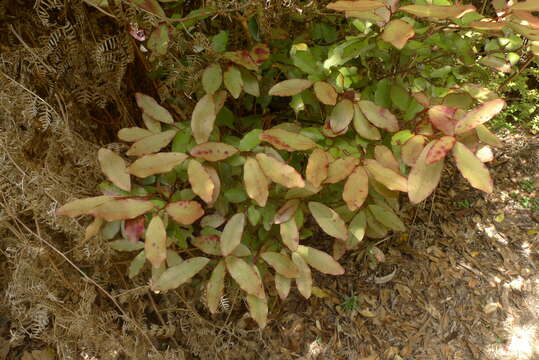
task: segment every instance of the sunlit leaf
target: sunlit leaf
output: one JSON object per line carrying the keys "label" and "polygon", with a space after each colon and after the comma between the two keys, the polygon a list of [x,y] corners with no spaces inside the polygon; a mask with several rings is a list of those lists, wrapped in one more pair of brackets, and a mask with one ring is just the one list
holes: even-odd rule
{"label": "sunlit leaf", "polygon": [[215,204],[220,194],[221,187],[221,183],[218,172],[217,171],[214,167],[206,164],[204,164],[203,167],[206,172],[209,176],[214,186],[212,193],[212,197],[210,202],[207,204],[211,205]]}
{"label": "sunlit leaf", "polygon": [[349,225],[348,232],[349,230],[349,237],[346,243],[346,246],[348,250],[355,248],[363,239],[365,234],[366,226],[366,217],[363,210],[357,213],[352,220]]}
{"label": "sunlit leaf", "polygon": [[309,202],[308,206],[311,213],[320,227],[321,227],[324,232],[333,237],[343,240],[347,239],[348,233],[346,225],[339,215],[332,209],[325,205],[321,203],[317,202]]}
{"label": "sunlit leaf", "polygon": [[326,274],[335,275],[342,275],[345,271],[343,267],[337,262],[328,254],[324,252],[308,246],[299,245],[297,252],[310,266],[319,271]]}
{"label": "sunlit leaf", "polygon": [[402,160],[405,164],[409,166],[413,166],[416,162],[422,151],[424,147],[425,141],[425,137],[421,135],[415,135],[407,141],[401,148],[401,156]]}
{"label": "sunlit leaf", "polygon": [[476,128],[477,126],[486,122],[495,116],[504,108],[506,104],[503,99],[493,99],[495,100],[488,101],[466,113],[457,123],[455,127],[455,134],[461,134],[472,129]]}
{"label": "sunlit leaf", "polygon": [[354,104],[354,111],[353,124],[354,128],[359,135],[364,138],[370,140],[377,140],[381,139],[381,135],[379,131],[375,126],[371,125],[363,113],[362,113],[358,104]]}
{"label": "sunlit leaf", "polygon": [[400,167],[399,163],[393,154],[393,152],[387,147],[383,145],[376,145],[374,150],[374,154],[375,160],[384,166],[393,170],[398,173],[400,172]]}
{"label": "sunlit leaf", "polygon": [[358,209],[362,206],[368,195],[368,176],[366,170],[361,166],[359,166],[354,169],[353,173],[349,176],[344,186],[343,195],[342,194],[343,199],[346,203],[350,211],[354,211]]}
{"label": "sunlit leaf", "polygon": [[425,199],[434,191],[440,180],[442,171],[444,166],[444,161],[442,160],[429,165],[427,163],[427,158],[428,154],[436,142],[435,139],[424,147],[411,170],[408,177],[408,194],[411,204],[417,204]]}
{"label": "sunlit leaf", "polygon": [[415,33],[412,25],[402,20],[398,19],[392,19],[389,23],[385,25],[383,32],[381,36],[382,40],[390,43],[398,49],[402,49],[406,44],[410,38],[414,37]]}
{"label": "sunlit leaf", "polygon": [[377,221],[378,221],[385,226],[393,230],[398,231],[402,231],[400,232],[407,230],[404,224],[396,214],[388,207],[384,207],[376,204],[373,204],[368,206],[369,209]]}
{"label": "sunlit leaf", "polygon": [[127,170],[130,174],[134,175],[140,178],[145,178],[157,174],[166,173],[172,170],[176,166],[181,164],[188,157],[186,154],[174,152],[160,152],[160,153],[144,156],[138,159],[129,166]]}
{"label": "sunlit leaf", "polygon": [[172,124],[174,121],[169,111],[165,108],[158,104],[156,100],[149,96],[141,93],[136,93],[135,96],[137,104],[142,111],[153,119],[167,124]]}
{"label": "sunlit leaf", "polygon": [[246,291],[249,294],[261,298],[265,297],[262,281],[256,271],[245,261],[239,258],[232,256],[226,256],[225,261],[227,270],[231,276],[236,282],[242,290]]}
{"label": "sunlit leaf", "polygon": [[162,123],[154,119],[146,113],[143,113],[142,116],[143,122],[146,127],[152,134],[156,134],[161,132]]}
{"label": "sunlit leaf", "polygon": [[249,197],[257,202],[259,206],[264,207],[266,204],[269,193],[269,182],[267,178],[259,164],[257,160],[253,158],[248,158],[244,164],[243,179],[244,179],[245,189]]}
{"label": "sunlit leaf", "polygon": [[196,104],[192,114],[191,125],[193,136],[198,144],[206,142],[208,140],[213,129],[217,111],[214,96],[210,94],[206,94]]}
{"label": "sunlit leaf", "polygon": [[341,181],[347,178],[353,171],[359,163],[359,159],[349,156],[347,157],[341,158],[331,162],[328,168],[328,174],[325,183],[333,184]]}
{"label": "sunlit leaf", "polygon": [[353,118],[354,112],[353,102],[347,99],[343,99],[333,108],[328,118],[331,128],[335,133],[340,133],[347,129]]}
{"label": "sunlit leaf", "polygon": [[115,185],[119,188],[126,191],[131,191],[131,180],[129,175],[126,169],[126,164],[124,160],[118,155],[112,151],[105,148],[101,148],[98,152],[98,159],[102,170],[106,177]]}
{"label": "sunlit leaf", "polygon": [[287,164],[265,154],[260,153],[255,156],[258,162],[266,176],[274,182],[279,184],[288,188],[304,188],[305,183],[301,176],[294,168]]}
{"label": "sunlit leaf", "polygon": [[188,166],[188,172],[189,182],[194,193],[198,195],[203,201],[207,203],[211,203],[213,198],[213,193],[215,186],[210,176],[203,166],[198,161],[194,160],[190,160]]}
{"label": "sunlit leaf", "polygon": [[285,80],[274,85],[269,91],[269,95],[274,96],[293,96],[298,94],[310,87],[313,83],[311,81],[304,79],[288,79],[290,80]]}
{"label": "sunlit leaf", "polygon": [[152,132],[146,129],[141,128],[137,127],[132,127],[128,128],[122,128],[118,133],[118,138],[123,141],[128,142],[135,142],[153,134]]}
{"label": "sunlit leaf", "polygon": [[296,222],[294,218],[280,224],[280,234],[284,245],[288,247],[292,251],[296,251],[299,243],[299,233],[298,228]]}
{"label": "sunlit leaf", "polygon": [[260,329],[264,329],[267,323],[268,308],[267,299],[265,298],[261,298],[251,295],[246,295],[246,299],[251,317],[253,318],[258,325]]}
{"label": "sunlit leaf", "polygon": [[222,83],[223,77],[221,66],[217,63],[213,63],[206,68],[203,72],[202,77],[202,84],[204,91],[208,94],[214,94],[220,87]]}
{"label": "sunlit leaf", "polygon": [[397,132],[399,129],[399,125],[397,120],[395,116],[387,109],[383,108],[376,104],[370,101],[366,100],[362,100],[358,102],[358,104],[361,111],[368,121],[377,127],[385,130],[391,132]]}
{"label": "sunlit leaf", "polygon": [[445,158],[446,154],[452,149],[455,143],[456,139],[452,136],[444,136],[437,140],[428,152],[426,160],[426,164],[429,165],[439,161]]}
{"label": "sunlit leaf", "polygon": [[291,279],[289,279],[283,276],[276,272],[275,277],[275,284],[276,290],[281,300],[285,300],[288,295],[290,291],[291,285]]}
{"label": "sunlit leaf", "polygon": [[465,145],[459,142],[456,142],[453,148],[453,153],[455,160],[457,166],[464,178],[466,178],[473,187],[490,194],[493,190],[493,183],[488,170],[484,164],[476,157],[472,151],[468,149]]}
{"label": "sunlit leaf", "polygon": [[484,143],[494,147],[502,147],[503,143],[499,140],[497,136],[490,131],[485,125],[478,125],[475,129],[480,140]]}
{"label": "sunlit leaf", "polygon": [[376,9],[386,6],[383,2],[371,0],[357,1],[342,0],[336,1],[331,3],[327,5],[327,8],[337,11],[367,11]]}
{"label": "sunlit leaf", "polygon": [[370,175],[376,180],[384,185],[390,190],[406,192],[407,190],[407,179],[398,173],[391,169],[384,166],[375,160],[370,159],[366,159],[364,163]]}
{"label": "sunlit leaf", "polygon": [[154,207],[150,201],[133,199],[116,199],[105,202],[96,207],[87,214],[100,218],[110,222],[115,221],[134,218],[144,214]]}
{"label": "sunlit leaf", "polygon": [[411,14],[422,18],[445,19],[456,18],[460,18],[466,14],[477,10],[473,5],[451,5],[447,6],[426,4],[424,5],[417,5],[409,5],[400,7],[399,10],[401,10]]}
{"label": "sunlit leaf", "polygon": [[298,208],[300,201],[297,199],[291,199],[293,200],[288,200],[285,204],[278,209],[275,215],[274,220],[274,224],[280,224],[289,221],[295,214]]}
{"label": "sunlit leaf", "polygon": [[166,211],[174,220],[180,224],[185,225],[190,225],[203,216],[204,212],[203,208],[198,202],[190,200],[183,200],[176,202],[170,202],[166,207]]}
{"label": "sunlit leaf", "polygon": [[323,81],[318,81],[314,83],[313,88],[316,96],[318,100],[324,104],[332,106],[336,104],[338,95],[334,87],[328,83]]}
{"label": "sunlit leaf", "polygon": [[192,156],[197,158],[201,158],[208,161],[220,161],[225,159],[236,154],[239,151],[233,146],[228,144],[217,142],[208,142],[197,145],[192,148],[190,152]]}
{"label": "sunlit leaf", "polygon": [[174,289],[187,282],[188,281],[205,267],[209,261],[209,258],[200,257],[196,257],[186,260],[178,265],[171,267],[165,271],[163,273],[152,286],[152,291],[164,291]]}
{"label": "sunlit leaf", "polygon": [[214,314],[218,312],[220,301],[224,293],[225,277],[226,273],[226,269],[224,260],[220,260],[213,270],[209,280],[206,287],[207,293],[207,301],[208,307],[211,313]]}
{"label": "sunlit leaf", "polygon": [[223,255],[220,246],[221,246],[220,237],[216,235],[201,235],[190,239],[191,244],[205,253],[209,255],[219,256]]}
{"label": "sunlit leaf", "polygon": [[280,128],[274,128],[272,129],[266,130],[260,135],[260,139],[269,143],[278,149],[287,151],[308,150],[316,146],[316,143],[306,136],[288,131]]}
{"label": "sunlit leaf", "polygon": [[81,199],[74,200],[64,205],[57,210],[56,211],[56,215],[60,216],[75,217],[88,214],[94,209],[102,204],[103,204],[114,199],[114,196],[105,195],[100,196]]}
{"label": "sunlit leaf", "polygon": [[276,272],[285,277],[291,279],[297,277],[299,274],[297,268],[290,258],[280,253],[268,251],[260,254],[261,258],[272,267],[274,268]]}
{"label": "sunlit leaf", "polygon": [[306,180],[310,183],[315,187],[319,187],[326,179],[328,175],[329,161],[328,157],[325,151],[316,147],[309,157],[306,168]]}
{"label": "sunlit leaf", "polygon": [[145,242],[145,256],[147,260],[151,263],[154,268],[158,268],[163,264],[166,259],[166,230],[164,224],[162,220],[159,216],[155,215],[150,222],[148,227],[146,231]]}
{"label": "sunlit leaf", "polygon": [[225,87],[229,92],[233,98],[237,99],[241,93],[243,86],[243,81],[241,73],[237,67],[231,65],[225,70],[223,78],[224,78],[224,83]]}
{"label": "sunlit leaf", "polygon": [[237,213],[229,219],[223,230],[221,237],[221,250],[224,257],[232,253],[236,247],[240,244],[245,224],[245,215],[242,213]]}
{"label": "sunlit leaf", "polygon": [[453,136],[455,132],[455,128],[456,122],[455,115],[457,108],[440,105],[435,105],[428,110],[428,114],[430,122],[432,123],[434,127],[441,131],[448,136]]}
{"label": "sunlit leaf", "polygon": [[166,131],[149,136],[137,141],[130,147],[126,153],[129,156],[141,156],[150,154],[155,153],[159,151],[170,143],[175,136],[178,130],[168,130]]}

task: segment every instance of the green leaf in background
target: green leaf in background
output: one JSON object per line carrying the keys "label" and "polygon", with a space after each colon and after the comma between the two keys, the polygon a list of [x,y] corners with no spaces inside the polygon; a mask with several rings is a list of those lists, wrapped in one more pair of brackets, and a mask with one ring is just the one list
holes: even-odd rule
{"label": "green leaf in background", "polygon": [[243,187],[235,187],[237,188],[232,188],[225,191],[224,195],[227,200],[232,203],[241,203],[247,200],[247,195]]}
{"label": "green leaf in background", "polygon": [[223,30],[221,30],[218,34],[212,37],[211,41],[211,45],[214,50],[219,53],[223,53],[227,50],[228,38],[228,32]]}
{"label": "green leaf in background", "polygon": [[261,143],[261,141],[259,137],[263,130],[259,129],[254,129],[245,134],[244,136],[241,140],[239,146],[240,151],[250,151],[252,150]]}
{"label": "green leaf in background", "polygon": [[374,102],[384,108],[390,108],[391,104],[390,90],[392,89],[390,80],[386,78],[379,81],[376,86]]}
{"label": "green leaf in background", "polygon": [[326,23],[317,23],[319,22],[313,24],[311,31],[312,36],[313,40],[320,40],[326,43],[334,43],[337,39],[337,32],[334,26],[332,26]]}
{"label": "green leaf in background", "polygon": [[393,84],[390,89],[390,93],[391,101],[398,109],[402,111],[406,111],[412,99],[406,90],[401,86],[397,84]]}

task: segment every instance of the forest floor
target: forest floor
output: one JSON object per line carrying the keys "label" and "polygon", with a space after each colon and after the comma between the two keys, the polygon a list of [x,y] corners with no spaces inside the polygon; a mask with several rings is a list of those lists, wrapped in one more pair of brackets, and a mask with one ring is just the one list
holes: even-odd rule
{"label": "forest floor", "polygon": [[[340,260],[347,272],[338,278],[316,274],[314,295],[307,301],[293,290],[286,302],[271,302],[268,327],[259,331],[237,294],[228,297],[217,315],[212,316],[203,305],[197,286],[171,294],[152,294],[143,279],[129,280],[125,274],[129,256],[117,256],[98,242],[83,242],[83,224],[55,217],[53,209],[70,197],[92,195],[100,176],[94,155],[99,146],[113,142],[116,130],[133,122],[114,123],[114,119],[138,118],[132,95],[143,86],[137,79],[145,68],[139,57],[127,69],[125,86],[105,100],[109,105],[101,109],[82,97],[79,86],[91,72],[65,73],[51,92],[46,68],[23,70],[40,50],[36,29],[46,30],[34,20],[18,20],[4,13],[8,7],[2,4],[0,18],[0,244],[0,359],[48,360],[57,359],[309,359],[378,360],[420,359],[539,360],[539,139],[524,129],[500,134],[506,146],[497,150],[490,165],[496,191],[487,196],[471,189],[454,168],[449,167],[437,192],[417,208],[405,204],[402,212],[409,230],[379,241],[373,251],[364,248],[348,253]],[[62,48],[67,54],[90,57],[84,46]],[[112,28],[94,22],[90,39]],[[31,11],[33,1],[7,1],[20,9]],[[31,112],[28,98],[34,99]]]}

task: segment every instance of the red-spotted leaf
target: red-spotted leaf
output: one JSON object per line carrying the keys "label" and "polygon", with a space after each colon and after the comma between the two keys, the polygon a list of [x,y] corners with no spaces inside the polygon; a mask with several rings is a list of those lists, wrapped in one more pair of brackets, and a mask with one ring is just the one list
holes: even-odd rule
{"label": "red-spotted leaf", "polygon": [[279,128],[275,128],[266,130],[261,134],[259,136],[260,140],[268,142],[276,148],[282,150],[291,151],[304,150],[308,150],[316,146],[316,144],[309,137],[289,131]]}
{"label": "red-spotted leaf", "polygon": [[466,113],[457,123],[455,127],[455,134],[461,134],[472,129],[476,128],[477,126],[486,122],[498,114],[504,107],[506,103],[503,99],[493,99],[495,100],[488,101]]}
{"label": "red-spotted leaf", "polygon": [[343,99],[333,108],[328,118],[332,131],[336,133],[340,133],[347,129],[353,118],[354,112],[353,102],[347,99]]}
{"label": "red-spotted leaf", "polygon": [[384,166],[375,160],[369,159],[365,159],[364,163],[370,175],[376,180],[386,186],[389,190],[407,192],[407,179],[398,173],[391,169]]}
{"label": "red-spotted leaf", "polygon": [[100,205],[113,199],[113,196],[104,195],[100,196],[87,198],[74,200],[66,204],[65,204],[56,211],[56,215],[60,216],[75,217],[87,214],[95,208]]}
{"label": "red-spotted leaf", "polygon": [[299,233],[295,219],[292,218],[287,221],[280,224],[280,234],[284,245],[288,247],[292,251],[296,251],[299,244]]}
{"label": "red-spotted leaf", "polygon": [[291,256],[294,263],[298,269],[299,274],[295,280],[297,285],[298,290],[302,296],[304,296],[307,300],[311,296],[312,288],[312,278],[311,271],[308,265],[301,255],[295,252]]}
{"label": "red-spotted leaf", "polygon": [[225,261],[227,270],[233,279],[234,279],[241,289],[245,291],[249,294],[259,298],[265,298],[265,295],[262,282],[260,277],[253,267],[243,260],[233,256],[226,256]]}
{"label": "red-spotted leaf", "polygon": [[299,245],[297,252],[310,266],[323,273],[333,275],[342,275],[345,271],[343,267],[337,262],[328,254],[324,252],[308,246]]}
{"label": "red-spotted leaf", "polygon": [[279,184],[288,188],[302,188],[305,186],[305,182],[297,171],[289,165],[263,153],[260,153],[255,156],[258,162],[266,176],[274,182]]}
{"label": "red-spotted leaf", "polygon": [[137,127],[132,127],[128,128],[122,128],[118,133],[118,138],[123,141],[128,142],[135,142],[153,134],[152,132],[146,129],[141,128]]}
{"label": "red-spotted leaf", "polygon": [[477,10],[473,5],[453,5],[447,6],[424,4],[426,5],[417,5],[409,5],[401,7],[398,9],[421,18],[445,19],[456,18],[460,18],[466,14]]}
{"label": "red-spotted leaf", "polygon": [[383,108],[371,101],[363,100],[358,102],[359,107],[361,111],[368,121],[377,127],[385,130],[391,132],[397,132],[399,129],[399,125],[397,120],[395,116],[387,109]]}
{"label": "red-spotted leaf", "polygon": [[348,233],[346,225],[339,215],[332,209],[325,205],[321,203],[317,202],[309,202],[308,206],[311,213],[320,227],[321,227],[324,232],[331,236],[342,240],[347,239]]}
{"label": "red-spotted leaf", "polygon": [[245,224],[245,215],[242,213],[237,213],[229,219],[223,230],[221,238],[221,249],[223,256],[227,256],[233,252],[236,247],[240,244]]}
{"label": "red-spotted leaf", "polygon": [[274,218],[274,224],[280,224],[289,221],[295,214],[299,205],[300,201],[297,199],[291,199],[293,200],[289,200],[282,206],[277,211]]}
{"label": "red-spotted leaf", "polygon": [[393,170],[398,173],[400,172],[400,167],[399,163],[396,159],[391,150],[387,147],[383,145],[376,145],[374,151],[374,155],[375,159],[384,166]]}
{"label": "red-spotted leaf", "polygon": [[478,137],[482,142],[491,146],[496,147],[502,147],[503,143],[499,140],[497,136],[490,131],[485,125],[480,125],[475,128]]}
{"label": "red-spotted leaf", "polygon": [[201,158],[208,161],[220,161],[225,159],[236,154],[239,151],[233,146],[225,143],[215,142],[205,142],[207,143],[200,144],[193,147],[190,152],[192,156],[197,158]]}
{"label": "red-spotted leaf", "polygon": [[249,70],[258,71],[258,66],[251,57],[249,51],[245,50],[239,50],[232,52],[225,52],[223,55],[224,58],[244,67]]}
{"label": "red-spotted leaf", "polygon": [[124,228],[125,236],[129,241],[135,242],[139,241],[145,231],[145,217],[141,216],[134,219],[125,220]]}
{"label": "red-spotted leaf", "polygon": [[198,202],[190,200],[181,200],[183,201],[173,202],[169,203],[166,207],[166,211],[174,220],[180,224],[185,225],[190,225],[203,216],[204,212],[203,208]]}
{"label": "red-spotted leaf", "polygon": [[256,322],[260,329],[264,329],[267,324],[268,306],[268,302],[267,298],[261,298],[251,295],[247,295],[246,300],[249,310],[249,312],[252,318]]}
{"label": "red-spotted leaf", "polygon": [[331,3],[327,5],[327,8],[332,10],[339,11],[367,11],[376,9],[386,6],[383,2],[371,0],[359,1],[339,0],[341,1],[336,1]]}
{"label": "red-spotted leaf", "polygon": [[259,206],[264,207],[266,204],[269,193],[269,181],[264,173],[257,160],[253,158],[248,158],[244,164],[244,171],[243,175],[245,187],[246,192],[249,197],[257,202]]}
{"label": "red-spotted leaf", "polygon": [[340,158],[330,163],[328,169],[328,175],[325,181],[325,183],[333,184],[341,181],[347,178],[353,171],[359,163],[359,159],[350,156],[348,157]]}
{"label": "red-spotted leaf", "polygon": [[398,19],[393,19],[385,26],[383,32],[381,36],[383,40],[390,43],[398,49],[402,49],[410,38],[414,37],[415,33],[412,25],[402,20]]}
{"label": "red-spotted leaf", "polygon": [[263,43],[258,43],[253,46],[250,52],[250,56],[257,65],[261,65],[262,64],[269,59],[270,54],[270,50],[268,45]]}
{"label": "red-spotted leaf", "polygon": [[165,108],[158,104],[156,100],[149,96],[141,93],[136,93],[135,96],[137,104],[142,111],[153,119],[167,124],[172,124],[174,121],[169,111]]}
{"label": "red-spotted leaf", "polygon": [[421,135],[415,135],[407,141],[401,148],[401,157],[404,163],[409,166],[413,166],[420,155],[424,147],[425,141],[425,137]]}
{"label": "red-spotted leaf", "polygon": [[145,242],[145,256],[147,260],[151,263],[154,268],[159,268],[163,264],[166,259],[166,230],[163,222],[160,217],[156,215],[152,218],[146,231]]}
{"label": "red-spotted leaf", "polygon": [[126,153],[129,156],[141,156],[150,154],[155,153],[159,151],[170,143],[175,136],[178,130],[168,130],[166,131],[149,136],[137,141],[130,147]]}
{"label": "red-spotted leaf", "polygon": [[441,160],[445,158],[446,154],[452,149],[454,144],[455,144],[456,140],[453,136],[444,136],[435,142],[427,154],[426,163],[428,165],[432,164]]}
{"label": "red-spotted leaf", "polygon": [[210,260],[208,258],[200,257],[195,257],[187,260],[164,271],[154,284],[151,287],[153,291],[164,291],[176,288],[188,281],[205,267]]}
{"label": "red-spotted leaf", "polygon": [[412,168],[408,177],[408,195],[412,204],[417,204],[425,199],[434,191],[440,180],[444,164],[443,160],[434,163],[429,165],[427,163],[427,157],[431,149],[435,145],[436,141],[432,141],[424,147]]}
{"label": "red-spotted leaf", "polygon": [[133,199],[116,199],[105,202],[96,207],[87,214],[106,220],[109,222],[115,221],[135,218],[146,213],[154,207],[150,201]]}
{"label": "red-spotted leaf", "polygon": [[193,135],[197,144],[203,143],[208,140],[213,129],[217,111],[214,96],[210,94],[206,94],[196,104],[192,114],[191,123],[191,127]]}
{"label": "red-spotted leaf", "polygon": [[299,275],[297,267],[295,265],[289,257],[280,253],[268,251],[260,254],[261,258],[272,267],[274,268],[277,273],[287,278],[293,279]]}
{"label": "red-spotted leaf", "polygon": [[432,106],[428,111],[429,120],[435,128],[441,131],[448,136],[453,136],[455,132],[455,128],[456,122],[455,115],[457,108],[440,105]]}
{"label": "red-spotted leaf", "polygon": [[242,76],[240,70],[236,67],[231,65],[225,70],[224,75],[224,84],[226,88],[232,96],[233,98],[237,99],[241,93],[244,85]]}
{"label": "red-spotted leaf", "polygon": [[224,292],[226,269],[224,260],[220,260],[214,269],[207,284],[206,290],[207,294],[207,301],[208,307],[211,313],[214,314],[218,312],[219,304]]}
{"label": "red-spotted leaf", "polygon": [[215,185],[210,176],[203,166],[198,161],[194,160],[190,160],[187,171],[188,173],[189,182],[191,185],[193,192],[199,196],[203,201],[207,203],[211,203],[213,199],[213,194]]}
{"label": "red-spotted leaf", "polygon": [[354,211],[358,209],[362,206],[368,195],[368,176],[366,170],[361,166],[359,166],[354,169],[353,173],[349,176],[344,186],[343,195],[343,199],[346,203],[350,211]]}
{"label": "red-spotted leaf", "polygon": [[487,193],[491,193],[493,190],[493,183],[488,170],[484,164],[476,157],[472,151],[468,149],[465,145],[459,142],[456,142],[453,148],[453,153],[456,164],[463,177],[467,179],[472,186]]}
{"label": "red-spotted leaf", "polygon": [[358,104],[354,104],[354,113],[353,124],[354,128],[359,135],[364,138],[370,140],[381,140],[381,135],[379,131],[375,126],[371,125],[363,113],[362,113]]}
{"label": "red-spotted leaf", "polygon": [[275,284],[276,290],[281,300],[285,300],[287,297],[290,291],[291,285],[292,280],[287,278],[277,273],[275,275]]}
{"label": "red-spotted leaf", "polygon": [[293,96],[298,94],[310,87],[313,83],[311,81],[304,79],[288,79],[290,80],[285,80],[274,85],[269,91],[269,95],[274,96]]}
{"label": "red-spotted leaf", "polygon": [[119,188],[127,192],[131,191],[131,183],[130,176],[126,169],[126,164],[124,160],[118,155],[112,151],[105,148],[101,148],[98,152],[98,159],[102,170],[106,177],[115,185]]}
{"label": "red-spotted leaf", "polygon": [[310,183],[315,187],[319,187],[326,179],[328,175],[329,161],[328,157],[325,151],[321,149],[317,148],[311,153],[308,159],[306,170],[306,180]]}
{"label": "red-spotted leaf", "polygon": [[324,104],[329,105],[335,105],[337,100],[338,95],[334,87],[328,83],[323,81],[318,81],[314,83],[313,88],[316,96],[318,100]]}
{"label": "red-spotted leaf", "polygon": [[161,153],[143,156],[134,162],[128,167],[127,171],[131,174],[141,178],[145,178],[152,175],[166,173],[172,170],[176,166],[182,163],[188,156],[182,153],[170,152],[161,152]]}
{"label": "red-spotted leaf", "polygon": [[221,66],[217,63],[213,63],[206,68],[203,72],[202,77],[202,84],[204,91],[208,94],[214,94],[220,87],[222,83],[223,77]]}

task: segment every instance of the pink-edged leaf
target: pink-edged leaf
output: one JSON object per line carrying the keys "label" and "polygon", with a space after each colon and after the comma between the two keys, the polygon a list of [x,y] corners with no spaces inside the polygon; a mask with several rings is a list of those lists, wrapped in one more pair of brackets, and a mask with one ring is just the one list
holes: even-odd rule
{"label": "pink-edged leaf", "polygon": [[427,156],[430,151],[436,142],[437,141],[431,141],[421,152],[417,160],[412,168],[408,177],[408,195],[412,204],[418,204],[429,196],[434,190],[439,183],[444,165],[444,160],[428,165],[427,162]]}
{"label": "pink-edged leaf", "polygon": [[142,216],[139,217],[125,220],[124,228],[125,230],[125,235],[130,242],[136,242],[140,240],[145,231],[145,218]]}
{"label": "pink-edged leaf", "polygon": [[364,163],[370,175],[377,181],[381,183],[385,186],[390,190],[405,192],[407,192],[407,179],[398,173],[391,169],[384,166],[377,161],[372,159],[365,159]]}
{"label": "pink-edged leaf", "polygon": [[490,194],[493,190],[493,183],[488,170],[484,164],[475,156],[473,152],[460,142],[456,142],[453,148],[453,153],[455,160],[457,166],[464,178],[468,180],[472,187],[483,191]]}
{"label": "pink-edged leaf", "polygon": [[505,107],[506,103],[503,99],[493,99],[495,100],[488,101],[466,113],[457,123],[455,127],[455,134],[461,134],[472,129],[473,129],[479,125],[484,123],[491,119],[495,116]]}
{"label": "pink-edged leaf", "polygon": [[359,107],[361,111],[367,119],[370,122],[377,127],[385,130],[391,132],[397,132],[399,129],[399,125],[397,120],[395,116],[387,109],[383,108],[371,101],[367,100],[363,100],[358,102]]}
{"label": "pink-edged leaf", "polygon": [[225,143],[215,142],[206,142],[193,147],[190,152],[192,156],[197,158],[201,158],[208,161],[220,161],[225,159],[236,154],[239,151],[233,146]]}
{"label": "pink-edged leaf", "polygon": [[445,19],[456,18],[460,18],[466,14],[477,10],[473,5],[454,5],[446,6],[425,4],[427,5],[418,5],[409,5],[401,7],[398,9],[421,18]]}
{"label": "pink-edged leaf", "polygon": [[453,136],[455,133],[455,128],[456,122],[455,115],[457,108],[440,105],[435,105],[428,110],[429,119],[435,128],[441,131],[448,136]]}
{"label": "pink-edged leaf", "polygon": [[329,161],[327,154],[324,150],[317,148],[310,155],[307,163],[306,172],[306,177],[307,181],[311,183],[315,187],[319,187],[322,183],[326,179],[328,175]]}
{"label": "pink-edged leaf", "polygon": [[268,142],[276,148],[280,150],[293,151],[303,150],[308,150],[316,146],[316,143],[306,136],[289,131],[284,129],[278,128],[271,128],[273,129],[266,130],[259,136],[260,140]]}
{"label": "pink-edged leaf", "polygon": [[251,157],[245,159],[243,177],[246,191],[248,196],[252,199],[256,201],[259,206],[264,207],[266,204],[269,194],[269,186],[270,182],[267,178],[259,164],[257,160]]}
{"label": "pink-edged leaf", "polygon": [[[536,30],[539,29],[539,17],[535,16],[530,12],[526,11],[521,11],[517,10],[512,12],[514,16],[515,16],[520,20],[520,24],[523,25],[530,27]],[[537,2],[537,6],[539,9],[539,2]]]}
{"label": "pink-edged leaf", "polygon": [[203,208],[198,202],[190,200],[181,200],[183,201],[173,202],[169,203],[166,207],[166,211],[170,217],[180,224],[185,225],[190,225],[203,216],[204,212]]}
{"label": "pink-edged leaf", "polygon": [[456,139],[452,136],[444,136],[435,142],[429,151],[426,158],[426,164],[429,165],[439,161],[445,158],[447,153],[452,149],[456,141]]}
{"label": "pink-edged leaf", "polygon": [[359,159],[349,156],[348,157],[340,158],[330,163],[328,169],[328,174],[325,183],[333,184],[342,181],[348,177],[353,171],[359,163]]}
{"label": "pink-edged leaf", "polygon": [[398,49],[402,49],[406,44],[410,38],[414,37],[415,33],[412,25],[405,21],[398,19],[393,19],[385,26],[383,32],[381,36],[382,40],[390,43]]}
{"label": "pink-edged leaf", "polygon": [[274,96],[293,96],[298,94],[310,87],[313,83],[311,81],[304,79],[288,79],[290,80],[285,80],[274,85],[269,91],[269,95]]}
{"label": "pink-edged leaf", "polygon": [[265,175],[274,182],[279,184],[288,188],[302,188],[305,186],[305,182],[299,173],[299,172],[289,165],[263,153],[258,153],[256,158]]}
{"label": "pink-edged leaf", "polygon": [[332,106],[336,104],[338,95],[334,87],[330,84],[326,82],[322,81],[318,81],[314,83],[313,89],[318,100],[324,104],[328,105],[332,105]]}
{"label": "pink-edged leaf", "polygon": [[490,54],[480,59],[480,63],[493,69],[500,72],[509,73],[512,71],[511,64],[504,57],[493,54]]}

